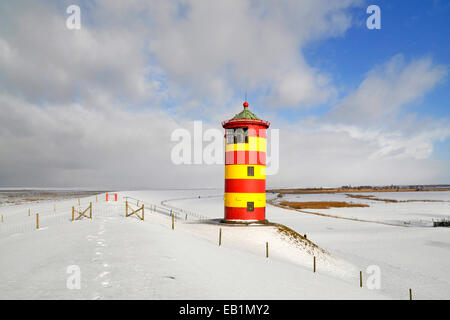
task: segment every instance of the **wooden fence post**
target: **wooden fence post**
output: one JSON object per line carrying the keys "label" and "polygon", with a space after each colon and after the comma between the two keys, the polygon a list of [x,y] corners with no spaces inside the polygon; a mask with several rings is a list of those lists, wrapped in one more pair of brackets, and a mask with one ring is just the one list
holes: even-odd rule
{"label": "wooden fence post", "polygon": [[96,202],[98,202],[98,195],[96,195]]}
{"label": "wooden fence post", "polygon": [[72,221],[74,221],[74,205],[72,208]]}
{"label": "wooden fence post", "polygon": [[172,219],[172,230],[174,230],[174,215],[175,214],[171,213]]}
{"label": "wooden fence post", "polygon": [[80,207],[80,198],[78,198],[78,204]]}
{"label": "wooden fence post", "polygon": [[36,213],[36,229],[39,229],[39,213]]}
{"label": "wooden fence post", "polygon": [[3,223],[4,222],[3,213],[1,216],[1,222]]}
{"label": "wooden fence post", "polygon": [[267,241],[266,243],[266,258],[270,257],[269,256],[269,245]]}
{"label": "wooden fence post", "polygon": [[315,274],[316,271],[316,258],[314,255],[313,262],[313,268]]}
{"label": "wooden fence post", "polygon": [[411,300],[413,300],[412,294],[412,290],[410,287],[409,292],[410,301]]}
{"label": "wooden fence post", "polygon": [[142,206],[142,219],[144,222],[144,203]]}
{"label": "wooden fence post", "polygon": [[28,209],[28,216],[31,216],[31,211],[32,210]]}
{"label": "wooden fence post", "polygon": [[92,202],[90,202],[90,217],[92,220]]}
{"label": "wooden fence post", "polygon": [[363,286],[362,275],[362,271],[360,271],[360,285],[361,289]]}
{"label": "wooden fence post", "polygon": [[126,201],[126,218],[128,215],[128,201]]}
{"label": "wooden fence post", "polygon": [[56,214],[56,204],[54,204],[54,211]]}
{"label": "wooden fence post", "polygon": [[222,230],[223,229],[219,228],[219,246],[221,246],[222,234]]}

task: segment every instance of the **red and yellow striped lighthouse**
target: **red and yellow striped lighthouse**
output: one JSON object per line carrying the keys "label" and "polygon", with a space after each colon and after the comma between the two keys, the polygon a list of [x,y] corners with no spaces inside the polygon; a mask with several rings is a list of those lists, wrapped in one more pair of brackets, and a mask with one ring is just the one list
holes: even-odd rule
{"label": "red and yellow striped lighthouse", "polygon": [[225,207],[224,222],[252,222],[265,221],[265,209],[266,203],[265,184],[266,150],[266,129],[270,126],[269,122],[260,119],[254,114],[248,110],[248,102],[243,102],[244,110],[229,120],[222,123],[223,128],[225,128],[225,193],[224,197]]}

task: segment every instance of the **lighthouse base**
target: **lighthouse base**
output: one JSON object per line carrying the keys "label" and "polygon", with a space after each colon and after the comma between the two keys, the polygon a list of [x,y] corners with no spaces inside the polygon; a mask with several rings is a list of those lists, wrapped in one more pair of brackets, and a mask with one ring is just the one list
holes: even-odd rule
{"label": "lighthouse base", "polygon": [[224,220],[252,222],[264,221],[266,216],[266,212],[265,207],[257,207],[252,211],[248,211],[247,207],[225,207],[224,214]]}
{"label": "lighthouse base", "polygon": [[269,221],[265,219],[266,220],[238,220],[222,219],[220,222],[224,224],[237,225],[264,225],[269,224]]}

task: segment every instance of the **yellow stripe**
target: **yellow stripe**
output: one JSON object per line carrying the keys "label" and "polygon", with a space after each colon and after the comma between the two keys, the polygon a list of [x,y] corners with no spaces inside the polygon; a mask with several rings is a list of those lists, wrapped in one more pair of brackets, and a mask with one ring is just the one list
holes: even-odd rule
{"label": "yellow stripe", "polygon": [[226,152],[231,151],[255,151],[266,152],[266,138],[258,137],[248,137],[249,143],[248,143],[226,144]]}
{"label": "yellow stripe", "polygon": [[254,207],[265,207],[266,203],[266,194],[264,193],[225,193],[225,206],[228,207],[247,207],[247,202],[254,202]]}
{"label": "yellow stripe", "polygon": [[[265,166],[263,165],[226,165],[225,168],[225,179],[265,179]],[[254,168],[254,176],[249,176],[247,175],[248,171],[247,167],[250,167],[248,166],[253,166]]]}

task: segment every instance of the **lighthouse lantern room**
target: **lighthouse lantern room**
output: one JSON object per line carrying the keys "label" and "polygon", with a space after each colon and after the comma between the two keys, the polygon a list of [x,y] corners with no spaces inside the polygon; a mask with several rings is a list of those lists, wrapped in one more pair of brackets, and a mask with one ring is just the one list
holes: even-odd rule
{"label": "lighthouse lantern room", "polygon": [[270,126],[269,122],[260,119],[248,109],[249,103],[243,102],[244,110],[229,120],[221,123],[225,131],[225,190],[224,201],[225,207],[224,222],[261,222],[266,221],[265,216],[266,197],[265,188],[266,146],[266,129]]}

